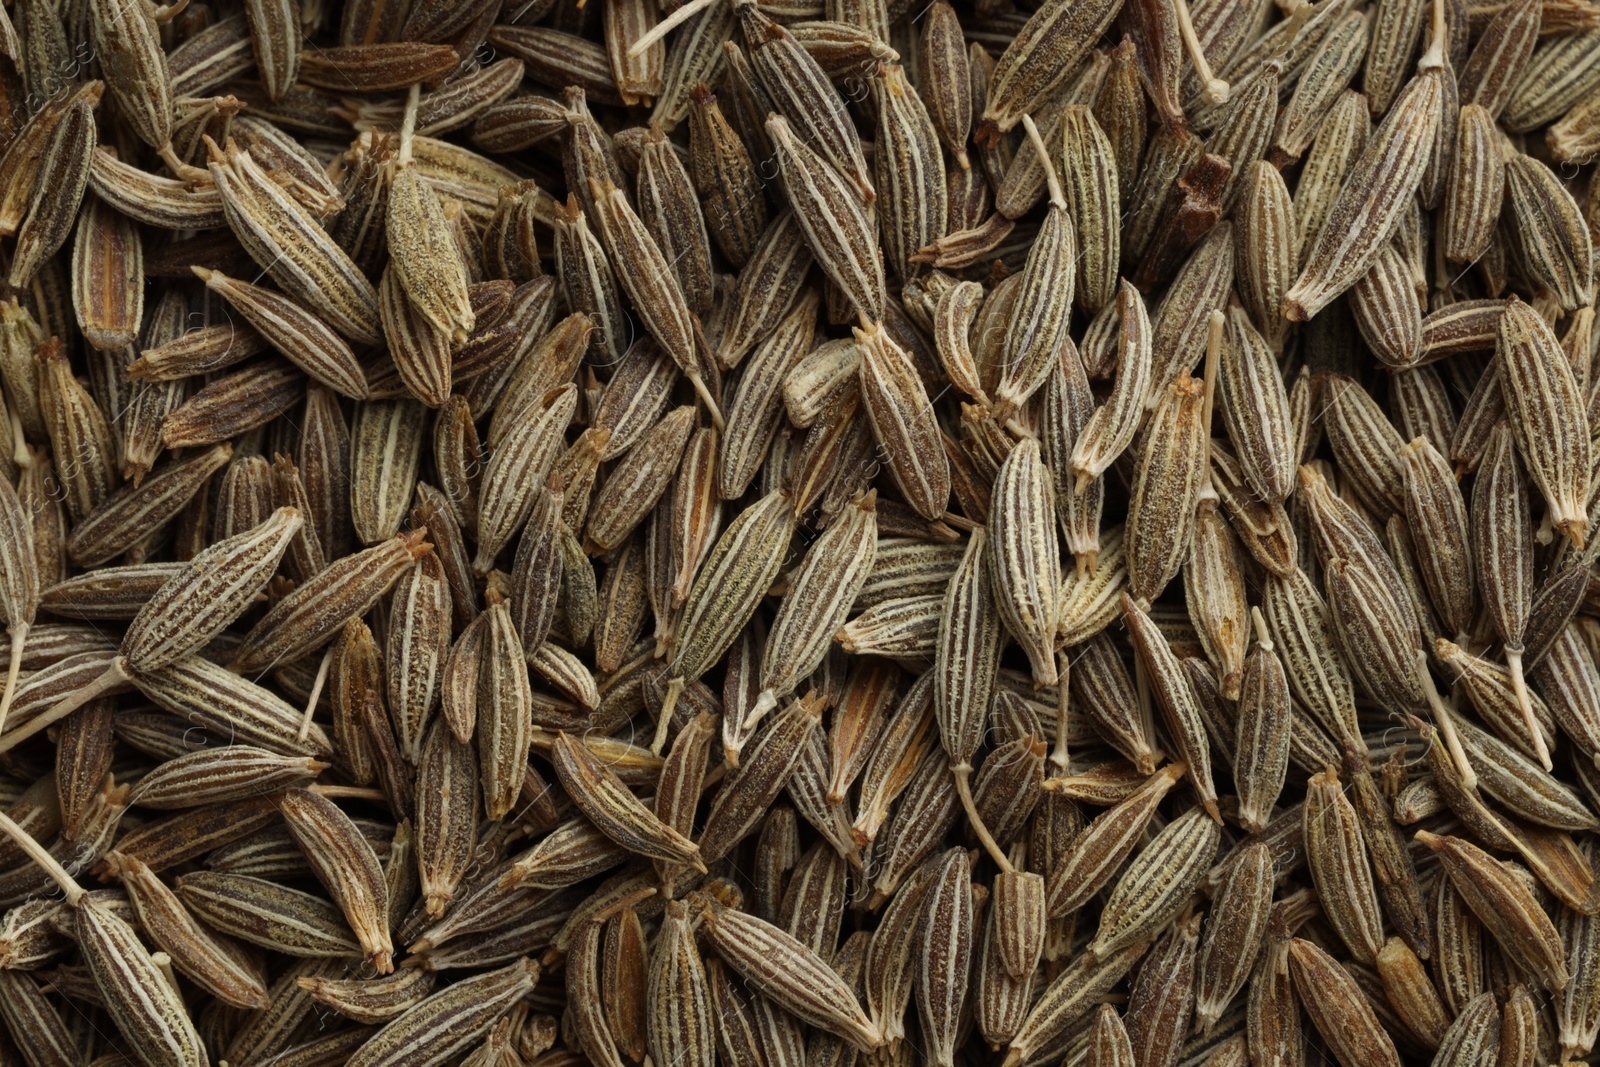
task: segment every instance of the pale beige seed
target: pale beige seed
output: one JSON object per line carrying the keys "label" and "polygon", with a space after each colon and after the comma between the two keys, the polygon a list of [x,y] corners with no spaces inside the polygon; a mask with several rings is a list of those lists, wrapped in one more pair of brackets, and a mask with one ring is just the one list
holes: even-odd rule
{"label": "pale beige seed", "polygon": [[150,173],[116,157],[109,146],[96,146],[91,160],[88,184],[100,200],[131,220],[166,230],[207,229],[224,225],[224,213],[220,192],[212,182],[191,182]]}

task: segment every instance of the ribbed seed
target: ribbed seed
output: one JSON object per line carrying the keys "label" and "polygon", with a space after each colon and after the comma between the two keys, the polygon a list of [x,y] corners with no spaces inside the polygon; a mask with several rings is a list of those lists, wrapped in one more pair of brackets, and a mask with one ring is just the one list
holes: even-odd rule
{"label": "ribbed seed", "polygon": [[367,611],[416,559],[431,550],[418,531],[397,536],[333,564],[284,598],[254,627],[234,655],[234,666],[241,671],[260,671],[280,662],[289,662],[311,652],[332,638],[346,621]]}
{"label": "ribbed seed", "polygon": [[910,354],[876,323],[854,332],[861,356],[860,373],[861,394],[872,429],[884,451],[894,481],[919,515],[931,520],[943,515],[950,491],[950,469],[943,450],[935,414]]}
{"label": "ribbed seed", "polygon": [[882,319],[886,298],[882,264],[877,252],[877,241],[858,188],[852,186],[843,175],[829,167],[827,161],[796,136],[782,116],[767,121],[766,129],[774,144],[786,197],[813,256],[828,278],[841,288],[865,323],[875,323]]}
{"label": "ribbed seed", "polygon": [[1299,322],[1310,318],[1364,274],[1397,225],[1400,213],[1420,184],[1439,123],[1443,75],[1437,53],[1444,43],[1436,39],[1420,64],[1421,72],[1406,86],[1349,171],[1341,191],[1311,245],[1305,268],[1284,299],[1284,315]]}
{"label": "ribbed seed", "polygon": [[479,801],[478,772],[470,746],[456,738],[442,719],[434,722],[421,749],[417,772],[416,817],[416,854],[424,905],[431,918],[442,916],[473,863],[476,848]]}
{"label": "ribbed seed", "polygon": [[209,1059],[176,989],[171,986],[141,944],[133,927],[96,899],[84,895],[75,908],[78,941],[104,1005],[122,1035],[142,1062],[170,1067],[203,1067]]}
{"label": "ribbed seed", "polygon": [[870,1049],[881,1043],[881,1030],[868,1019],[853,992],[818,955],[781,930],[750,915],[728,908],[707,909],[701,930],[714,951],[749,984],[803,1022],[841,1036],[859,1048]]}
{"label": "ribbed seed", "polygon": [[993,600],[1003,622],[1028,655],[1037,686],[1055,685],[1057,674],[1053,644],[1058,619],[1061,581],[1052,492],[1036,439],[1019,442],[1002,465],[996,481],[988,547]]}
{"label": "ribbed seed", "polygon": [[1593,297],[1592,242],[1589,229],[1572,196],[1547,165],[1520,153],[1509,154],[1505,161],[1505,184],[1507,199],[1519,236],[1523,262],[1535,281],[1552,292],[1563,309],[1569,311],[1588,306]]}
{"label": "ribbed seed", "polygon": [[1528,888],[1503,865],[1475,846],[1459,838],[1417,832],[1416,839],[1438,855],[1453,887],[1511,958],[1526,969],[1542,986],[1559,993],[1569,981],[1560,940],[1552,923]]}
{"label": "ribbed seed", "polygon": [[1151,947],[1133,981],[1127,1008],[1127,1030],[1137,1058],[1144,1063],[1171,1065],[1177,1061],[1184,1036],[1188,1032],[1194,1003],[1196,950],[1201,918],[1196,914],[1179,920]]}
{"label": "ribbed seed", "polygon": [[916,272],[910,261],[917,252],[946,233],[947,184],[943,155],[939,147],[939,134],[921,96],[912,87],[901,66],[881,63],[872,86],[879,117],[874,163],[878,210],[885,255],[892,270],[903,278]]}
{"label": "ribbed seed", "polygon": [[504,967],[463,979],[421,1001],[368,1038],[346,1062],[361,1067],[390,1063],[402,1067],[433,1067],[450,1061],[473,1046],[508,1011],[532,989],[539,975],[539,966],[530,959],[520,959]]}
{"label": "ribbed seed", "polygon": [[1499,323],[1495,363],[1507,405],[1510,424],[1532,480],[1540,488],[1551,511],[1550,521],[1581,549],[1586,536],[1585,491],[1589,469],[1587,419],[1576,392],[1576,382],[1551,330],[1531,308],[1515,298],[1509,301]]}
{"label": "ribbed seed", "polygon": [[1158,805],[1184,772],[1183,764],[1175,764],[1162,769],[1126,798],[1107,810],[1079,834],[1068,855],[1053,872],[1048,887],[1048,914],[1053,918],[1069,914],[1094,896],[1112,878],[1140,841]]}
{"label": "ribbed seed", "polygon": [[[690,172],[699,195],[708,231],[732,266],[742,268],[751,257],[767,224],[767,203],[760,191],[758,174],[747,150],[723,115],[716,96],[702,84],[690,88],[687,105],[690,132],[689,155]],[[706,17],[719,10],[714,4]]]}
{"label": "ribbed seed", "polygon": [[1243,558],[1237,540],[1214,500],[1203,500],[1198,506],[1189,556],[1183,567],[1185,597],[1189,616],[1206,655],[1218,673],[1223,697],[1239,700],[1242,670],[1249,642],[1249,633],[1242,623],[1248,615]]}
{"label": "ribbed seed", "polygon": [[692,1067],[710,1067],[717,1061],[711,994],[705,970],[690,930],[686,906],[676,901],[668,904],[661,931],[650,957],[647,1023],[650,1055],[660,1063],[683,1063]]}
{"label": "ribbed seed", "polygon": [[843,624],[875,560],[877,546],[876,505],[875,494],[869,494],[854,505],[815,542],[790,581],[789,589],[774,619],[763,656],[761,676],[762,693],[746,722],[764,713],[820,665],[835,631]]}
{"label": "ribbed seed", "polygon": [[1288,950],[1288,963],[1300,1001],[1322,1038],[1341,1060],[1397,1067],[1401,1062],[1390,1035],[1382,1028],[1356,982],[1324,951],[1305,939],[1293,938]]}
{"label": "ribbed seed", "polygon": [[595,825],[620,845],[639,854],[672,862],[696,864],[700,855],[693,843],[662,822],[630,792],[613,771],[598,759],[583,745],[572,740],[564,733],[558,733],[552,751],[558,776],[573,800]]}
{"label": "ribbed seed", "polygon": [[994,601],[992,554],[986,529],[973,530],[957,571],[951,576],[942,602],[934,680],[934,712],[945,751],[954,766],[971,765],[985,732],[987,713],[1004,638],[1003,622]]}
{"label": "ribbed seed", "polygon": [[246,941],[299,957],[361,957],[362,949],[344,921],[341,911],[327,900],[254,877],[207,871],[181,875],[175,885],[180,897],[193,913],[213,928]]}
{"label": "ribbed seed", "polygon": [[1082,953],[1066,966],[1044,991],[1029,1013],[1025,1023],[1012,1040],[1003,1067],[1015,1067],[1027,1063],[1047,1061],[1066,1051],[1072,1027],[1092,1010],[1096,1001],[1120,981],[1145,950],[1147,943],[1135,943],[1107,954]]}
{"label": "ribbed seed", "polygon": [[274,183],[248,150],[234,146],[210,160],[211,176],[222,196],[223,212],[228,225],[253,258],[290,295],[321,313],[323,320],[350,340],[365,344],[377,343],[381,338],[375,289],[343,250],[328,237],[310,211]]}
{"label": "ribbed seed", "polygon": [[807,292],[745,359],[727,411],[728,428],[721,441],[717,482],[722,500],[732,500],[742,496],[760,470],[783,418],[780,393],[786,375],[812,345],[820,299],[815,292]]}
{"label": "ribbed seed", "polygon": [[994,142],[997,134],[1012,129],[1025,114],[1033,113],[1077,67],[1079,61],[1116,15],[1116,5],[1098,0],[1055,0],[1037,8],[1003,52],[992,73],[986,104],[975,138],[981,142]]}
{"label": "ribbed seed", "polygon": [[1149,937],[1166,925],[1187,901],[1215,855],[1220,838],[1217,822],[1197,807],[1171,821],[1132,862],[1112,888],[1094,938],[1086,953],[1092,957],[1110,960],[1120,951]]}
{"label": "ribbed seed", "polygon": [[863,201],[870,202],[875,196],[859,139],[824,72],[791,32],[754,7],[736,9],[749,53],[750,67],[776,110],[834,171],[851,181]]}
{"label": "ribbed seed", "polygon": [[136,857],[113,852],[106,857],[107,867],[125,887],[140,925],[161,950],[169,954],[175,967],[198,985],[234,1007],[265,1009],[269,1003],[265,982],[259,966],[248,958],[238,946],[212,933],[193,918],[175,893],[155,876],[148,866]]}
{"label": "ribbed seed", "polygon": [[931,1062],[947,1065],[952,1062],[967,991],[967,977],[973,946],[972,882],[966,851],[953,848],[938,861],[921,894],[923,910],[919,926],[913,989],[929,1042]]}
{"label": "ribbed seed", "polygon": [[1207,917],[1195,967],[1195,1032],[1207,1034],[1248,979],[1265,942],[1271,902],[1274,865],[1270,848],[1263,842],[1246,846],[1237,861],[1232,864]]}
{"label": "ribbed seed", "polygon": [[102,500],[75,525],[66,543],[68,553],[79,565],[90,566],[106,562],[129,549],[153,528],[158,528],[173,518],[204,487],[207,480],[231,459],[232,447],[224,442],[168,464],[152,472],[141,485],[125,485]]}
{"label": "ribbed seed", "polygon": [[1123,619],[1128,628],[1147,684],[1151,686],[1165,726],[1187,763],[1191,780],[1205,810],[1215,820],[1220,820],[1204,721],[1196,695],[1167,639],[1147,613],[1140,609],[1125,592],[1122,597]]}
{"label": "ribbed seed", "polygon": [[1303,811],[1305,847],[1313,878],[1326,915],[1354,956],[1363,963],[1373,964],[1382,945],[1383,922],[1367,857],[1367,850],[1355,809],[1344,796],[1335,770],[1329,769],[1311,779]]}
{"label": "ribbed seed", "polygon": [[1119,288],[1117,299],[1119,369],[1111,393],[1079,433],[1072,452],[1071,466],[1078,479],[1074,494],[1081,495],[1091,481],[1104,473],[1133,440],[1139,426],[1146,399],[1151,390],[1152,333],[1143,299],[1133,287],[1124,281]]}
{"label": "ribbed seed", "polygon": [[822,710],[821,703],[812,693],[784,708],[743,750],[737,772],[728,779],[714,798],[699,840],[700,857],[708,862],[714,862],[728,854],[739,841],[753,831],[767,809],[789,781],[803,758]]}

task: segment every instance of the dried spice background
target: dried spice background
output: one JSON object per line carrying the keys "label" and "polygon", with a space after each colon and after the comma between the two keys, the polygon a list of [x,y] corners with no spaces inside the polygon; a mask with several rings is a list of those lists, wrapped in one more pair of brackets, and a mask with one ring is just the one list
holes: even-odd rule
{"label": "dried spice background", "polygon": [[0,1067],[1543,1067],[1586,1059],[1600,1036],[1600,403],[1594,245],[1600,222],[1600,6],[1579,0],[249,0],[17,0],[0,7],[0,603]]}

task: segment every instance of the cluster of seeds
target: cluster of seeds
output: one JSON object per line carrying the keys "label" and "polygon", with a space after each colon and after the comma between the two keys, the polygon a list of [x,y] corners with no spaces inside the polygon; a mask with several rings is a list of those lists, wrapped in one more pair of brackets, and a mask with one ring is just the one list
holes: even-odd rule
{"label": "cluster of seeds", "polygon": [[1374,1067],[1541,1067],[1588,1056],[1600,1035],[1600,408],[1594,234],[1600,232],[1600,9],[1588,0],[500,0],[496,0],[16,0],[0,12],[0,604],[10,633],[0,717],[0,1052],[3,1067]]}

